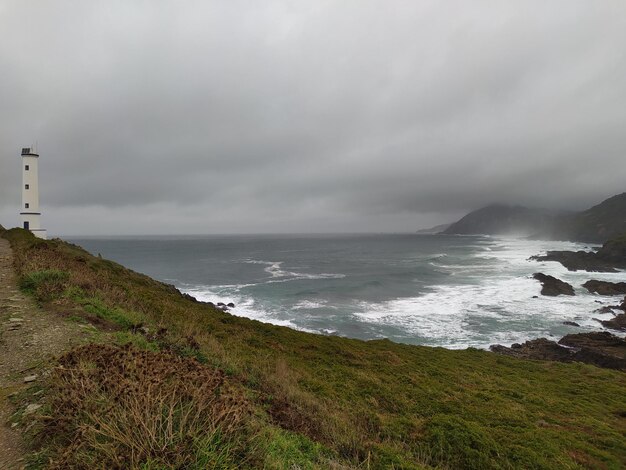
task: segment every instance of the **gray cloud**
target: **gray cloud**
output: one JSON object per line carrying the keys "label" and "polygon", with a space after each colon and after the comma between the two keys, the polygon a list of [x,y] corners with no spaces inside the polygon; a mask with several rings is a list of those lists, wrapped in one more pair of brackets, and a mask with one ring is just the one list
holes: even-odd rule
{"label": "gray cloud", "polygon": [[105,2],[1,0],[0,9],[0,224],[16,226],[20,192],[19,148],[37,141],[41,155],[40,172],[44,223],[53,233],[187,233],[290,231],[402,231],[451,220],[468,211],[493,201],[575,209],[587,207],[624,190],[626,145],[626,5],[622,0],[538,2],[454,1],[268,1]]}

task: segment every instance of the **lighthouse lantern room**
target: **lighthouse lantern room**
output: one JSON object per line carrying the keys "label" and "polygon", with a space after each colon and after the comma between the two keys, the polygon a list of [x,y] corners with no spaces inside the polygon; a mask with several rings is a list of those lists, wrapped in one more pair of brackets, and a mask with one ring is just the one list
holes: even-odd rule
{"label": "lighthouse lantern room", "polygon": [[47,235],[46,230],[41,228],[40,220],[41,216],[39,205],[38,166],[39,155],[30,148],[22,148],[21,156],[22,158],[22,173],[23,177],[22,184],[22,209],[20,213],[24,230],[29,230],[36,236],[40,238],[46,239]]}

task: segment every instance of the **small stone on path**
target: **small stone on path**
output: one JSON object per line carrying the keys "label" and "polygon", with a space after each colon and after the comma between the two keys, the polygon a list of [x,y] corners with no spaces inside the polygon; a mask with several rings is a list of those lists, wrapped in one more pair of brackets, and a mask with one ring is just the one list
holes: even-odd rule
{"label": "small stone on path", "polygon": [[38,377],[37,375],[32,375],[24,378],[24,383],[30,383],[36,381]]}

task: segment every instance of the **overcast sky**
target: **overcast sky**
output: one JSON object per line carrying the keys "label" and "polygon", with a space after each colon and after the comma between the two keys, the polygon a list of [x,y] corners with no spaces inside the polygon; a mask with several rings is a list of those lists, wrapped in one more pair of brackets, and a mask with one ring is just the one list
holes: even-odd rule
{"label": "overcast sky", "polygon": [[170,1],[0,0],[0,225],[19,225],[21,175],[20,148],[38,143],[43,224],[53,234],[177,234],[258,232],[407,231],[454,220],[467,211],[495,202],[582,210],[626,188],[626,4],[625,0],[355,1]]}

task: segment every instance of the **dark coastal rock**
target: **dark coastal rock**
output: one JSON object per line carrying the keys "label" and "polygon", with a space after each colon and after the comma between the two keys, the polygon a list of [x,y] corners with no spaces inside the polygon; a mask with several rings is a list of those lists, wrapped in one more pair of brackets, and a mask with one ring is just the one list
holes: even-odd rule
{"label": "dark coastal rock", "polygon": [[558,344],[572,348],[574,351],[575,360],[592,364],[602,367],[621,370],[626,370],[626,340],[607,332],[593,332],[589,333],[584,333],[567,335],[560,340]]}
{"label": "dark coastal rock", "polygon": [[626,294],[626,282],[615,283],[604,281],[595,280],[591,280],[584,283],[583,286],[590,292],[608,296]]}
{"label": "dark coastal rock", "polygon": [[518,344],[515,348],[510,348],[500,345],[494,345],[490,346],[490,350],[497,353],[517,358],[526,359],[547,360],[565,362],[572,362],[573,360],[571,353],[568,349],[558,345],[555,341],[544,338],[534,340],[528,341],[522,344]]}
{"label": "dark coastal rock", "polygon": [[626,313],[617,314],[613,319],[604,321],[599,321],[603,326],[607,328],[619,331],[626,331]]}
{"label": "dark coastal rock", "polygon": [[599,367],[621,370],[626,370],[626,340],[606,332],[592,332],[566,335],[558,343],[544,338],[528,341],[515,348],[510,348],[500,345],[491,345],[490,350],[497,353],[521,359],[544,360],[563,362],[581,362],[595,365]]}
{"label": "dark coastal rock", "polygon": [[231,302],[227,304],[227,307],[232,308],[236,307],[235,306],[235,304]]}
{"label": "dark coastal rock", "polygon": [[580,327],[580,324],[576,323],[578,322],[569,321],[565,321],[564,320],[563,325],[571,326]]}
{"label": "dark coastal rock", "polygon": [[542,286],[541,294],[547,296],[569,295],[571,296],[575,295],[573,287],[571,285],[552,276],[541,273],[534,273],[533,278],[541,282]]}
{"label": "dark coastal rock", "polygon": [[530,260],[543,261],[554,261],[559,262],[570,271],[577,271],[581,270],[591,272],[618,272],[613,263],[605,260],[599,259],[595,253],[591,252],[579,251],[575,252],[569,251],[548,251],[546,255],[531,256]]}
{"label": "dark coastal rock", "polygon": [[558,261],[570,271],[584,270],[591,272],[616,272],[620,269],[626,269],[626,235],[609,240],[596,252],[576,251],[578,252],[566,251],[549,251],[545,256],[536,256],[530,258],[539,261]]}
{"label": "dark coastal rock", "polygon": [[614,313],[614,310],[618,309],[621,307],[616,305],[617,306],[605,306],[598,309],[593,312],[597,313],[601,313],[603,314],[610,313]]}

